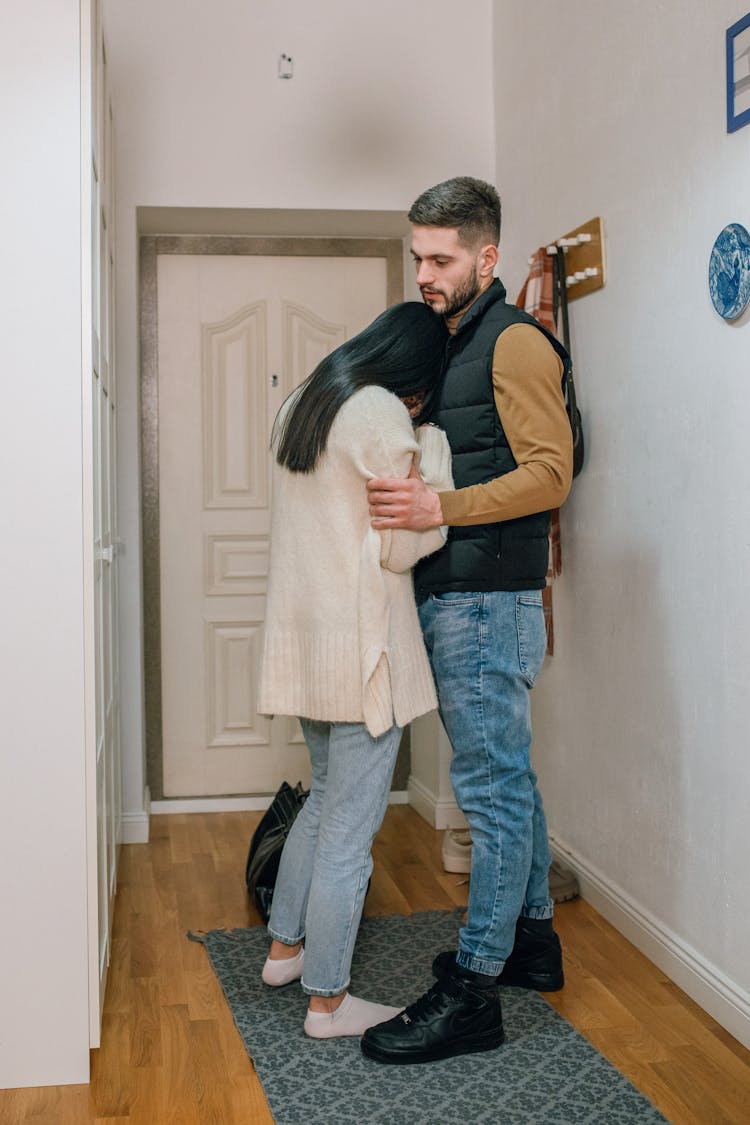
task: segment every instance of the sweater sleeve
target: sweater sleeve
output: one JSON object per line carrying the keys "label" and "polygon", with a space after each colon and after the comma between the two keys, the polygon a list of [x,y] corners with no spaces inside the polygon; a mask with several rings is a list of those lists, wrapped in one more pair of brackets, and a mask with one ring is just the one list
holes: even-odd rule
{"label": "sweater sleeve", "polygon": [[541,332],[531,325],[519,324],[509,328],[498,338],[493,355],[493,385],[496,406],[517,467],[512,471],[486,483],[439,493],[444,518],[447,525],[464,526],[507,520],[559,507],[567,496],[572,479],[572,437],[561,386],[562,370],[561,361]]}
{"label": "sweater sleeve", "polygon": [[[444,545],[447,535],[447,527],[443,526],[422,532],[403,530],[381,532],[382,545],[381,554],[381,565],[394,572],[402,572],[412,568],[422,558],[437,551]],[[417,428],[416,435],[419,446],[417,461],[420,475],[427,486],[435,490],[452,488],[451,454],[445,432],[433,425],[424,425]]]}
{"label": "sweater sleeve", "polygon": [[[450,485],[450,459],[446,436],[435,427],[420,427],[434,432],[418,440],[406,409],[397,397],[380,387],[369,387],[357,393],[361,407],[356,424],[347,427],[347,453],[364,482],[377,477],[407,477],[415,458],[418,468],[423,457],[434,482],[433,487]],[[445,539],[439,527],[422,532],[401,529],[370,532],[380,538],[380,563],[385,569],[400,573],[410,569],[422,558],[443,546]]]}

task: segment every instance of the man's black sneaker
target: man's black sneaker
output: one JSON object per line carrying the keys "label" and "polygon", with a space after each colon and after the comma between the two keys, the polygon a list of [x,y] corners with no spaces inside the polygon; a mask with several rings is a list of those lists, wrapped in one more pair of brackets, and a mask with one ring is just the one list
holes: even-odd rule
{"label": "man's black sneaker", "polygon": [[378,1062],[401,1064],[430,1062],[461,1054],[490,1050],[500,1046],[504,1040],[501,1006],[497,989],[490,979],[460,968],[455,965],[424,995],[391,1020],[368,1029],[361,1040],[361,1049],[365,1056]]}
{"label": "man's black sneaker", "polygon": [[564,987],[564,977],[561,944],[558,936],[553,929],[551,919],[541,920],[520,917],[517,922],[514,946],[499,978],[500,984],[546,992],[558,991]]}
{"label": "man's black sneaker", "polygon": [[[517,922],[514,947],[501,973],[497,979],[497,984],[548,992],[558,991],[564,987],[564,978],[561,947],[558,935],[553,931],[551,919],[539,920],[520,917]],[[433,962],[432,973],[439,980],[455,961],[455,951],[448,951],[438,955]]]}

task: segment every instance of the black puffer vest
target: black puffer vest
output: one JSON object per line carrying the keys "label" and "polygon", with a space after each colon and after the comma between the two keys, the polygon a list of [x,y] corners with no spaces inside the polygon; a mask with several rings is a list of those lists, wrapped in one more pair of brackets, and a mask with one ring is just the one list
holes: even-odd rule
{"label": "black puffer vest", "polygon": [[[505,301],[506,291],[497,278],[464,315],[447,346],[447,365],[432,421],[445,430],[451,448],[454,481],[456,489],[487,482],[517,468],[496,407],[492,377],[493,352],[499,335],[509,326],[520,323],[531,324],[546,336],[566,366],[570,362],[563,346],[532,317]],[[548,562],[549,511],[506,521],[465,527],[450,527],[446,546],[436,554],[420,562],[415,570],[415,588],[418,596],[447,591],[483,591],[541,589],[545,585]]]}

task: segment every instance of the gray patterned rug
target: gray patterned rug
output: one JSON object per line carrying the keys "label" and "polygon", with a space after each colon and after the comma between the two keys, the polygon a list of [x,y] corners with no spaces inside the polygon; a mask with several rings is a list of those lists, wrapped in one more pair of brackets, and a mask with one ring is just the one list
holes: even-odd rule
{"label": "gray patterned rug", "polygon": [[[259,1077],[277,1125],[549,1125],[649,1125],[667,1120],[538,994],[510,988],[501,989],[507,1042],[497,1050],[421,1065],[387,1066],[363,1058],[357,1038],[313,1042],[302,1031],[307,999],[296,984],[277,990],[263,985],[259,976],[270,943],[264,926],[251,929],[209,932],[201,937],[230,1006],[236,1024]],[[412,1001],[432,984],[430,968],[433,957],[444,949],[455,948],[460,913],[428,912],[413,915],[367,918],[362,922],[352,967],[352,993],[392,1006]]]}

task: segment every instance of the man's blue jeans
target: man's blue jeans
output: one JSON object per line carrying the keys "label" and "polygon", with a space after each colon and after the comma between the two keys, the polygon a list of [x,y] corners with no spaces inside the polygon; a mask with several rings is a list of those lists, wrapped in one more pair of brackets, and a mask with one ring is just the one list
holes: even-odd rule
{"label": "man's blue jeans", "polygon": [[468,820],[472,839],[472,863],[467,924],[460,930],[457,962],[464,967],[483,974],[499,974],[513,947],[517,917],[550,918],[554,910],[547,883],[550,858],[544,812],[530,760],[531,734],[529,692],[543,663],[546,643],[541,591],[440,594],[429,595],[419,606],[420,619],[437,687],[441,717],[453,749],[451,778],[457,803]]}

